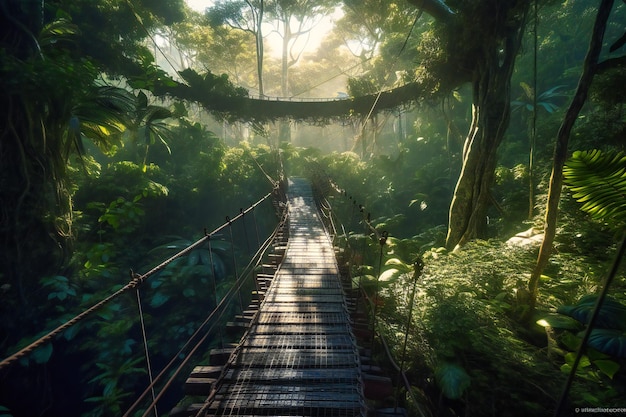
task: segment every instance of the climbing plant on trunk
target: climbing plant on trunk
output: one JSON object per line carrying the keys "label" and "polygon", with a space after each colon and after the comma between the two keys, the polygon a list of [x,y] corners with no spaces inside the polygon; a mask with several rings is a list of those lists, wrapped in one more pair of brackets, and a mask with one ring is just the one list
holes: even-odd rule
{"label": "climbing plant on trunk", "polygon": [[431,84],[434,90],[444,92],[468,82],[472,85],[472,117],[462,153],[462,168],[454,193],[449,212],[449,222],[446,246],[451,249],[481,235],[486,225],[486,214],[492,198],[489,190],[494,180],[498,148],[509,124],[510,114],[510,84],[516,58],[519,52],[531,2],[530,0],[522,0],[514,2],[491,0],[475,2],[409,0],[415,5],[422,8],[437,20],[438,28],[432,50],[437,51],[418,73],[418,77]]}

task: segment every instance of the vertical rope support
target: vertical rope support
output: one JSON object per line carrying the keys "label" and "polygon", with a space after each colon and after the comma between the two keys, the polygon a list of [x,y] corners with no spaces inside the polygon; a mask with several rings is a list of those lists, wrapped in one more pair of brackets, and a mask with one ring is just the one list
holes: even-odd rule
{"label": "vertical rope support", "polygon": [[140,322],[145,354],[146,360],[146,364],[150,383],[151,387],[151,393],[153,402],[153,406],[154,416],[158,417],[158,412],[156,402],[156,397],[154,388],[153,383],[153,377],[151,364],[148,345],[147,337],[146,333],[144,320],[141,300],[140,291],[138,287],[136,289],[137,303],[139,312]]}
{"label": "vertical rope support", "polygon": [[[380,249],[379,256],[378,269],[375,290],[374,304],[373,309],[372,316],[372,325],[373,335],[375,336],[376,333],[377,315],[379,299],[379,281],[381,273],[383,256],[383,249],[385,244],[388,237],[388,231],[383,231],[381,236],[379,240]],[[372,337],[372,352],[374,351],[374,347],[375,337]]]}
{"label": "vertical rope support", "polygon": [[409,302],[409,309],[407,313],[407,319],[400,365],[396,385],[397,389],[395,399],[394,413],[396,412],[399,405],[400,381],[404,372],[404,368],[406,360],[406,353],[408,342],[408,338],[410,333],[412,321],[412,317],[414,306],[417,283],[421,275],[424,265],[423,261],[420,256],[414,263],[414,270],[412,291],[411,292]]}
{"label": "vertical rope support", "polygon": [[[356,259],[357,263],[355,263],[357,267],[361,267],[366,246],[365,239],[361,239],[361,245],[359,253],[361,254],[362,258],[360,259]],[[363,274],[359,272],[358,279],[358,288],[360,294],[363,290]],[[361,216],[361,220],[365,220],[363,218],[364,207],[360,204],[358,204],[358,209]],[[357,207],[356,200],[353,200],[353,218],[357,217],[356,216],[355,211]],[[364,236],[367,236],[367,225],[363,221],[363,230]],[[359,223],[356,219],[356,224],[353,230],[357,230],[357,227]],[[368,308],[367,303],[364,308],[366,309]],[[358,301],[359,297],[357,299],[357,309],[358,307]],[[356,257],[356,253],[355,251],[354,257]]]}
{"label": "vertical rope support", "polygon": [[[228,223],[228,227],[230,236],[231,244],[231,251],[232,255],[234,272],[235,276],[235,283],[239,280],[236,258],[234,243],[233,233],[232,228],[232,222],[229,216],[226,216],[226,222]],[[240,307],[240,313],[244,311],[242,295],[240,288],[238,291],[238,295]]]}
{"label": "vertical rope support", "polygon": [[242,221],[242,226],[248,254],[249,256],[251,253],[250,244],[247,229],[245,218],[245,213],[243,208],[240,208],[241,219]]}
{"label": "vertical rope support", "polygon": [[259,230],[255,212],[255,207],[253,206],[251,211],[255,228],[257,243],[257,250],[261,246]]}
{"label": "vertical rope support", "polygon": [[[218,299],[217,287],[216,272],[213,255],[211,243],[211,235],[206,233],[205,229],[205,235],[207,236],[208,250],[210,264],[211,270],[211,279],[212,289],[214,296],[215,306],[217,307],[221,300]],[[220,347],[223,348],[224,346],[223,333],[222,335],[221,327],[218,327],[218,335],[220,343]]]}

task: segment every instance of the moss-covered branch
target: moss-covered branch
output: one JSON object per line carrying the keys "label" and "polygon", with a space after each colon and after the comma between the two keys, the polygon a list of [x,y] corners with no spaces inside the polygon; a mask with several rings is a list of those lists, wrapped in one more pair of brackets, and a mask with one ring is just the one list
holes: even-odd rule
{"label": "moss-covered branch", "polygon": [[191,70],[186,70],[181,73],[187,83],[172,82],[162,83],[155,87],[155,95],[170,95],[178,98],[197,102],[205,107],[210,112],[230,120],[242,120],[256,122],[261,122],[283,118],[289,118],[297,120],[316,121],[356,115],[367,115],[372,111],[377,112],[391,109],[408,102],[417,100],[421,96],[419,84],[413,83],[377,94],[327,101],[287,101],[275,99],[262,99],[249,97],[246,90],[240,87],[236,87],[224,77],[219,77],[209,73],[204,75],[198,74]]}

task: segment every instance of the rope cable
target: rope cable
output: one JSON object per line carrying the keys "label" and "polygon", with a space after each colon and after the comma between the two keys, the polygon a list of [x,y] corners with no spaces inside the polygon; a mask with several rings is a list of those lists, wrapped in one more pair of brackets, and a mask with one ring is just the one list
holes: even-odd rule
{"label": "rope cable", "polygon": [[[205,236],[165,260],[142,275],[130,271],[132,279],[124,286],[99,302],[86,309],[71,319],[62,324],[22,349],[6,358],[0,362],[0,370],[3,369],[47,343],[60,334],[89,316],[93,313],[106,305],[119,296],[131,290],[136,288],[144,282],[150,277],[163,269],[176,259],[186,255],[203,244],[209,238]],[[258,205],[273,195],[274,190],[260,199],[243,212],[234,217],[231,221],[236,221],[248,212],[252,210]],[[211,235],[216,234],[229,225],[226,222],[209,234]]]}
{"label": "rope cable", "polygon": [[[404,374],[404,368],[406,360],[406,353],[411,326],[418,280],[419,280],[424,265],[420,256],[414,263],[414,269],[413,284],[409,300],[409,308],[407,314],[407,321],[405,331],[403,346],[402,345],[401,362],[399,368],[398,376],[396,384],[399,386],[400,379]],[[399,401],[399,390],[396,395],[394,408],[397,412]]]}
{"label": "rope cable", "polygon": [[[147,336],[145,328],[144,316],[143,313],[140,293],[140,289],[136,288],[137,303],[139,312],[141,330],[146,360],[147,370],[149,378],[150,384],[153,384],[153,377],[148,346]],[[155,417],[158,417],[158,411],[155,403],[153,408]],[[154,402],[155,402],[155,393],[153,385],[151,390],[151,394]]]}
{"label": "rope cable", "polygon": [[[143,29],[147,36],[152,42],[155,48],[160,52],[163,57],[171,67],[175,70],[179,66],[173,64],[157,43],[155,39],[146,28],[143,23],[143,19],[139,15],[130,0],[126,0],[126,1],[139,25]],[[156,63],[156,56],[155,61]]]}
{"label": "rope cable", "polygon": [[[247,337],[250,330],[248,329],[242,338],[240,342],[235,348],[231,354],[226,366],[224,366],[220,375],[217,379],[218,382],[222,382],[228,369],[228,364],[232,363],[231,359],[232,359],[238,354],[242,347],[242,343]],[[200,417],[208,409],[215,397],[219,389],[216,383],[212,388],[202,407],[196,412],[195,417]],[[286,223],[288,215],[288,210],[285,209],[281,220],[271,236],[264,242],[263,246],[264,248],[263,253],[275,239],[278,234],[278,232]],[[258,311],[253,318],[252,323],[257,322],[258,318]],[[254,365],[251,363],[248,368],[249,369]]]}
{"label": "rope cable", "polygon": [[[242,223],[243,229],[246,245],[248,255],[250,255],[251,250],[247,227],[246,225],[245,216],[243,216],[242,219]],[[243,208],[240,208],[240,212],[244,213],[243,212]]]}
{"label": "rope cable", "polygon": [[[232,223],[229,217],[227,215],[226,220],[229,226],[228,228],[230,237],[231,247],[231,251],[233,264],[233,268],[235,276],[235,280],[238,281],[239,279],[239,273],[237,265],[234,240],[232,228]],[[238,295],[240,307],[240,311],[243,312],[244,308],[243,307],[243,301],[241,293],[242,292],[238,292]]]}
{"label": "rope cable", "polygon": [[0,370],[25,356],[40,347],[49,342],[58,335],[84,319],[85,318],[97,310],[98,310],[122,294],[137,287],[142,282],[139,276],[133,274],[134,279],[117,291],[71,319],[49,332],[21,350],[6,358],[0,362]]}
{"label": "rope cable", "polygon": [[[181,356],[185,356],[185,358],[170,377],[155,399],[155,403],[158,402],[174,379],[180,372],[200,346],[203,344],[226,310],[224,307],[229,303],[234,295],[242,286],[247,274],[242,274],[239,279],[229,290],[224,296],[220,302],[211,312],[195,332],[191,335],[187,341],[173,357],[170,361],[154,379],[153,383],[151,383],[130,407],[122,417],[129,417],[134,410],[156,384],[163,378],[165,374]],[[252,270],[252,260],[257,259],[257,266],[261,256],[274,238],[278,229],[278,225],[274,232],[272,233],[255,254],[246,268],[246,270]],[[186,355],[184,354],[187,349],[195,338],[202,332],[207,324],[214,319],[216,319],[204,335]],[[150,404],[148,409],[154,404]]]}
{"label": "rope cable", "polygon": [[[219,305],[219,301],[218,297],[216,277],[216,272],[212,248],[211,243],[210,234],[207,240],[208,244],[209,259],[211,270],[211,281],[215,305],[215,309]],[[220,342],[220,347],[223,347],[224,344],[223,335],[220,328],[218,337]]]}
{"label": "rope cable", "polygon": [[[379,301],[380,283],[380,279],[382,267],[382,263],[384,254],[384,248],[386,241],[388,237],[388,232],[384,231],[381,238],[379,240],[380,249],[379,253],[378,268],[376,280],[375,293],[375,298],[373,307],[372,318],[373,323],[372,324],[373,331],[376,332],[377,318],[378,307]],[[374,353],[374,338],[372,338],[372,342],[371,349]]]}
{"label": "rope cable", "polygon": [[[398,379],[402,379],[406,391],[415,405],[420,416],[426,417],[427,413],[422,408],[413,390],[404,370],[405,355],[408,342],[408,336],[410,328],[410,322],[414,305],[414,298],[408,303],[410,304],[408,318],[409,322],[407,323],[401,365],[399,366],[396,362],[385,338],[383,334],[379,333],[374,326],[374,333],[380,340],[390,364],[398,373]],[[361,284],[361,275],[357,281],[352,277],[352,282],[358,285],[359,291],[372,310],[376,308],[376,304],[367,293]],[[355,214],[356,201],[343,190],[333,182],[333,187],[337,192],[346,197],[354,203],[349,205],[351,206],[351,213],[350,217],[353,218]],[[363,216],[363,222],[377,237],[377,239],[382,239],[386,232],[380,235],[371,223],[369,219]],[[343,222],[340,222],[346,241],[346,247],[352,249],[348,239],[348,235],[344,226]],[[415,273],[420,274],[423,267],[421,259],[416,262],[415,269]],[[413,297],[418,277],[414,282]],[[363,206],[359,204],[359,210],[363,213]],[[351,264],[353,259],[348,259]],[[395,406],[397,409],[397,400]]]}
{"label": "rope cable", "polygon": [[342,75],[345,75],[347,72],[365,64],[374,58],[374,56],[371,56],[366,59],[362,61],[360,61],[356,64],[344,70],[342,70],[338,73],[329,78],[326,79],[296,94],[289,96],[289,98],[294,98],[299,96],[314,89]]}
{"label": "rope cable", "polygon": [[400,56],[404,51],[412,34],[413,30],[423,13],[423,8],[421,8],[416,16],[404,41],[402,46],[392,62],[386,75],[382,85],[378,92],[374,101],[362,125],[361,130],[360,136],[362,137],[364,133],[366,124],[372,115],[381,96],[384,91],[385,85],[390,77],[391,71],[395,66]]}

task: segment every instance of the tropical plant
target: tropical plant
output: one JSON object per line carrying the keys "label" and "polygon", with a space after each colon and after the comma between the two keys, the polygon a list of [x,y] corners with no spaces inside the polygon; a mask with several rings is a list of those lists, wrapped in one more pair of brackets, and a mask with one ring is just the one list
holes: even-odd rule
{"label": "tropical plant", "polygon": [[[566,87],[563,85],[557,85],[539,94],[536,99],[536,105],[543,108],[549,113],[555,112],[559,107],[556,101],[560,98],[567,97],[561,90]],[[518,111],[524,109],[530,112],[535,112],[535,93],[532,88],[526,83],[523,82],[519,84],[523,90],[523,95],[519,98],[511,102],[512,111]]]}
{"label": "tropical plant", "polygon": [[[607,297],[603,302],[600,309],[588,342],[588,345],[599,351],[617,358],[622,358],[626,357],[626,311],[625,305],[611,298]],[[582,297],[574,306],[559,306],[557,312],[571,317],[584,324],[588,324],[594,310],[598,296],[596,295],[589,295]]]}
{"label": "tropical plant", "polygon": [[[227,261],[231,255],[232,245],[224,240],[211,239],[210,246],[194,249],[187,255],[176,259],[160,272],[151,282],[151,288],[157,290],[153,295],[150,305],[154,308],[159,307],[165,303],[174,295],[180,292],[181,285],[186,285],[182,292],[185,297],[194,297],[200,288],[207,286],[209,290],[204,292],[217,304],[221,299],[217,286],[225,281],[230,270],[227,266]],[[176,253],[190,246],[194,242],[178,237],[176,239],[151,250],[149,254],[154,255],[158,254],[159,258]],[[220,290],[224,289],[220,285]]]}
{"label": "tropical plant", "polygon": [[[520,335],[510,318],[520,306],[516,293],[524,278],[524,267],[532,261],[532,252],[526,249],[505,247],[504,243],[476,241],[465,246],[463,251],[448,252],[443,248],[428,249],[424,255],[425,268],[419,280],[412,320],[416,328],[409,335],[408,347],[412,350],[406,355],[409,374],[415,384],[431,395],[440,415],[446,415],[444,409],[452,408],[456,414],[479,414],[482,407],[491,407],[495,414],[504,416],[547,415],[540,409],[552,401],[551,395],[559,388],[558,380],[552,377],[553,367],[546,357],[536,352]],[[394,304],[396,310],[385,308],[379,310],[383,315],[385,334],[396,354],[400,354],[398,346],[402,345],[399,330],[404,328],[409,310],[407,300],[412,277],[405,272],[383,288],[381,298],[388,304]],[[513,396],[519,401],[515,411],[507,406],[507,401]],[[387,268],[398,269],[395,260]]]}
{"label": "tropical plant", "polygon": [[[114,147],[109,138],[123,130],[128,110],[132,107],[127,93],[119,88],[106,86],[97,80],[99,76],[96,65],[87,57],[78,58],[75,53],[78,32],[76,26],[65,17],[43,24],[36,37],[15,19],[6,31],[14,31],[14,37],[3,38],[2,60],[0,66],[0,101],[3,107],[4,127],[0,139],[3,144],[0,155],[0,194],[3,225],[0,229],[0,239],[4,249],[0,258],[0,271],[9,286],[10,302],[4,303],[2,310],[25,309],[23,313],[14,314],[15,322],[5,324],[17,328],[8,332],[19,339],[22,335],[20,321],[33,322],[31,303],[40,304],[43,300],[38,299],[43,293],[37,291],[37,283],[40,276],[57,275],[57,270],[70,256],[74,222],[72,202],[73,189],[68,179],[70,161],[74,155],[84,153],[83,139],[90,138],[105,151]],[[19,44],[23,37],[28,38],[26,44]],[[13,18],[28,18],[18,14]]]}
{"label": "tropical plant", "polygon": [[607,223],[615,230],[622,231],[626,229],[626,207],[623,202],[626,197],[626,155],[622,152],[603,152],[599,150],[576,151],[566,163],[563,172],[565,182],[573,193],[573,197],[583,205],[579,208],[594,218]]}
{"label": "tropical plant", "polygon": [[159,143],[164,146],[167,152],[171,154],[171,150],[168,143],[173,136],[171,129],[166,120],[173,117],[173,113],[165,107],[149,104],[147,95],[143,91],[139,91],[135,99],[136,104],[130,125],[131,143],[138,148],[142,144],[145,148],[141,163],[142,169],[145,173],[148,161],[148,154],[151,146]]}

